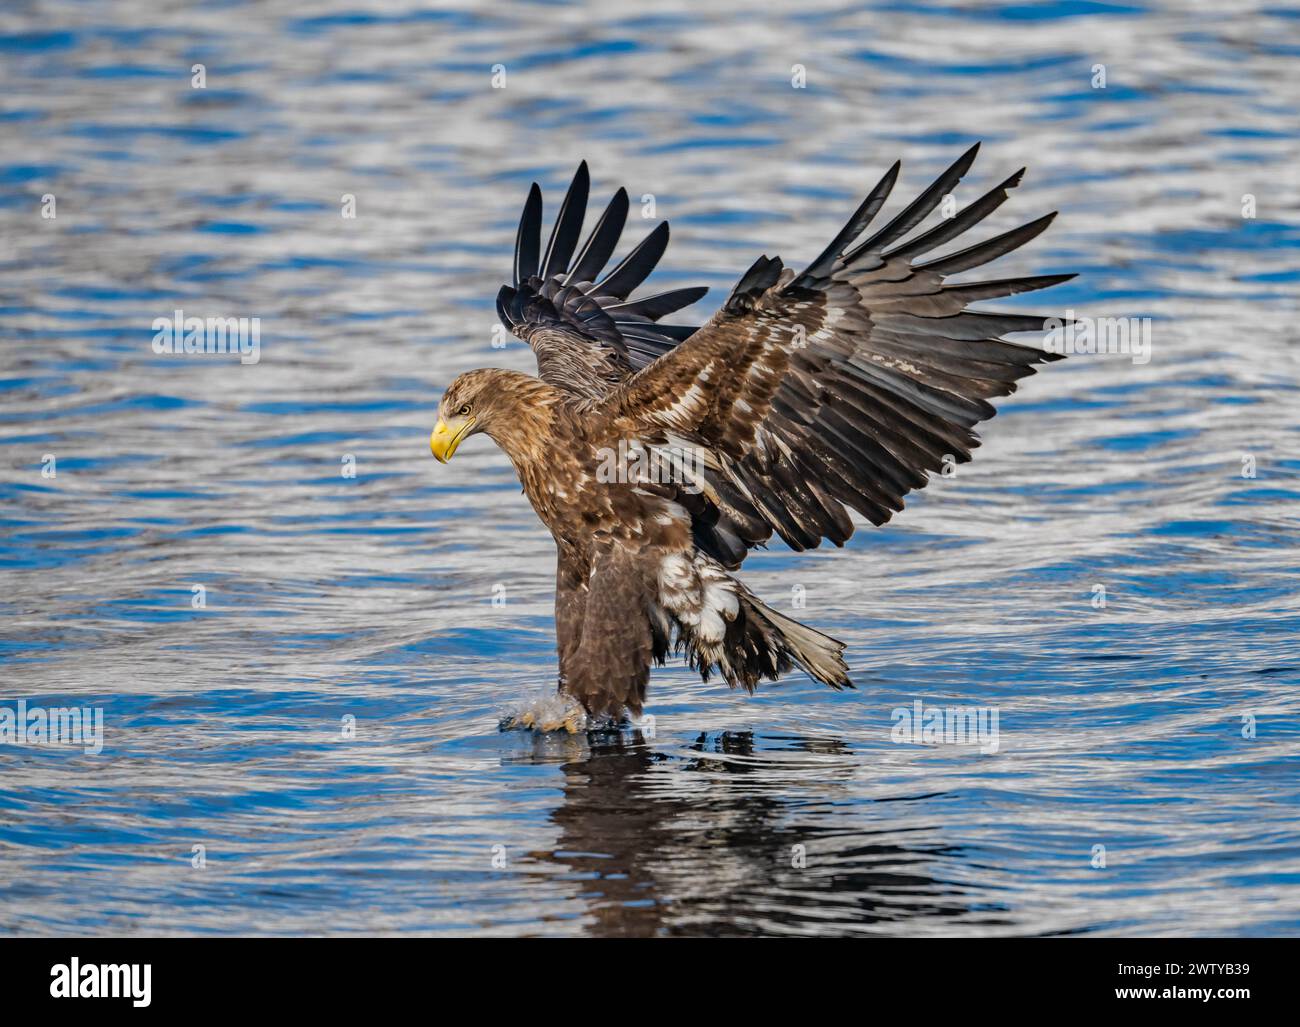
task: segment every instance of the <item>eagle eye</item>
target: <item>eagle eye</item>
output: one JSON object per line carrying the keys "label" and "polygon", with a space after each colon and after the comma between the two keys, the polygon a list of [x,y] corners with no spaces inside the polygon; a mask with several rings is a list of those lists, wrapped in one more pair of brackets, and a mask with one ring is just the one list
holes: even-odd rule
{"label": "eagle eye", "polygon": [[467,403],[462,405],[458,411],[459,416],[468,416],[471,412],[471,405]]}

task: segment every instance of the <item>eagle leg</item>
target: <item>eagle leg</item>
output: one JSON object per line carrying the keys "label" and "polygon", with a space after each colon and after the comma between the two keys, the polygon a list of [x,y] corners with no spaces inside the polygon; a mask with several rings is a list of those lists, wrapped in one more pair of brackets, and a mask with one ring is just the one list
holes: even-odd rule
{"label": "eagle leg", "polygon": [[642,713],[655,645],[648,609],[653,601],[653,566],[637,553],[615,542],[602,547],[593,557],[591,574],[587,583],[580,637],[569,658],[565,660],[566,638],[560,638],[561,666],[560,692],[579,701],[593,723],[600,720],[618,721],[627,713],[637,717]]}

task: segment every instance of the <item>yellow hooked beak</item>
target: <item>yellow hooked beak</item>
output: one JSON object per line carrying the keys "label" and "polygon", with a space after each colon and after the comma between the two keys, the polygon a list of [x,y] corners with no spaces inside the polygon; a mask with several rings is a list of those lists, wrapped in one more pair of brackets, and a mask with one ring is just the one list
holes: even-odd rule
{"label": "yellow hooked beak", "polygon": [[450,460],[460,443],[473,427],[474,417],[461,419],[456,417],[449,425],[440,417],[431,435],[430,440],[431,453],[444,464]]}

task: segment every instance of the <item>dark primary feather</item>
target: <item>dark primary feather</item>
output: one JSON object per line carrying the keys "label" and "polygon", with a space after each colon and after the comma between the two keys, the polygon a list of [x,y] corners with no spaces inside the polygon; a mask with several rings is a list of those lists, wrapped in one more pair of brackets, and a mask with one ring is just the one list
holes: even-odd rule
{"label": "dark primary feather", "polygon": [[589,173],[584,160],[580,165],[568,190],[556,220],[543,262],[541,277],[546,280],[566,271],[581,233],[589,191]]}
{"label": "dark primary feather", "polygon": [[945,220],[935,227],[884,253],[885,257],[913,257],[929,252],[962,234],[983,220],[1009,198],[1009,191],[1020,184],[1026,169],[1021,168],[1002,183],[966,207],[953,218]]}
{"label": "dark primary feather", "polygon": [[629,206],[628,194],[625,189],[620,187],[611,200],[574,263],[572,268],[565,277],[565,284],[593,281],[611,257],[624,227]]}
{"label": "dark primary feather", "polygon": [[831,270],[835,262],[843,253],[845,248],[865,230],[888,198],[901,168],[901,161],[896,161],[876,185],[843,228],[826,248],[793,284],[804,287],[811,285],[822,275]]}
{"label": "dark primary feather", "polygon": [[941,258],[913,266],[917,271],[928,271],[943,275],[954,274],[984,265],[1027,243],[1046,229],[1057,215],[1053,212],[1024,225]]}
{"label": "dark primary feather", "polygon": [[596,294],[624,299],[649,276],[666,249],[669,236],[668,222],[662,221],[592,291]]}
{"label": "dark primary feather", "polygon": [[944,196],[950,193],[971,166],[980,147],[977,142],[960,157],[927,189],[877,233],[844,256],[844,264],[850,265],[861,259],[864,254],[880,252],[887,245],[903,236],[928,216],[941,201]]}
{"label": "dark primary feather", "polygon": [[529,193],[518,229],[516,239],[513,280],[516,287],[537,274],[540,244],[540,235],[542,211],[542,196],[539,186],[534,182]]}
{"label": "dark primary feather", "polygon": [[708,291],[707,287],[690,287],[670,291],[632,301],[616,304],[605,308],[608,313],[615,316],[616,322],[642,319],[652,321],[690,305],[702,298]]}

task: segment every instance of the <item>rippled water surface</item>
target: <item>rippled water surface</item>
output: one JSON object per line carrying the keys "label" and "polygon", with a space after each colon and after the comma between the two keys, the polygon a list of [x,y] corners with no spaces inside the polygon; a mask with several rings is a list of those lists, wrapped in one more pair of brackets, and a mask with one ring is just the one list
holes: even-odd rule
{"label": "rippled water surface", "polygon": [[[105,3],[10,3],[0,15],[0,495],[0,704],[102,707],[104,751],[0,745],[0,931],[29,933],[436,932],[503,934],[1300,934],[1300,643],[1300,348],[1296,326],[1300,257],[1300,19],[1282,3],[1172,6],[1124,2],[803,4],[759,15],[749,3],[424,8],[414,3]],[[495,730],[502,713],[553,686],[553,548],[499,451],[477,438],[443,468],[426,447],[437,396],[458,371],[487,363],[532,369],[524,343],[492,348],[493,298],[508,271],[516,216],[532,179],[555,201],[580,158],[589,159],[598,198],[624,184],[674,225],[658,288],[707,283],[714,291],[690,315],[703,318],[759,252],[808,262],[896,156],[905,162],[896,205],[977,139],[985,145],[958,203],[1028,164],[1026,182],[989,224],[992,232],[1059,208],[1052,231],[999,264],[999,275],[1079,270],[1082,277],[1019,308],[1152,317],[1151,361],[1080,356],[1049,367],[1003,403],[974,462],[916,495],[891,526],[861,530],[842,551],[756,553],[743,577],[764,599],[847,641],[858,691],[835,694],[798,675],[749,699],[673,665],[652,678],[653,737],[545,737]],[[261,361],[154,355],[150,324],[174,311],[262,319]],[[918,702],[997,709],[1000,746],[895,744],[890,711]]]}

